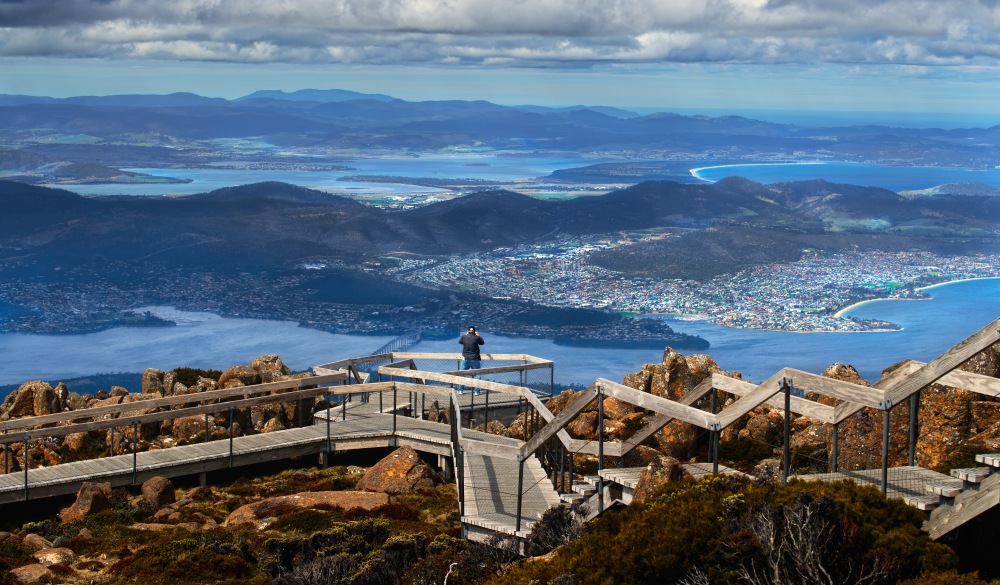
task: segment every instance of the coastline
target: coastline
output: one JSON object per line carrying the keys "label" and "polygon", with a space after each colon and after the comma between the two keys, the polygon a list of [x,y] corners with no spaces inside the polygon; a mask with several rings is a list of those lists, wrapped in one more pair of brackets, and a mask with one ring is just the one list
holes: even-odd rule
{"label": "coastline", "polygon": [[792,161],[788,162],[762,163],[731,164],[719,165],[701,167],[689,169],[690,174],[695,178],[699,180],[711,183],[716,182],[699,175],[702,171],[714,169],[729,168],[767,166],[792,165],[822,165],[827,163],[823,161]]}
{"label": "coastline", "polygon": [[[931,299],[886,298],[884,299],[870,299],[852,304],[837,311],[833,316],[837,318],[843,318],[847,313],[864,305],[869,303],[885,301],[926,301]],[[1000,277],[974,277],[968,278],[955,279],[917,288],[918,291],[925,291],[958,283],[982,280],[1000,280]]]}

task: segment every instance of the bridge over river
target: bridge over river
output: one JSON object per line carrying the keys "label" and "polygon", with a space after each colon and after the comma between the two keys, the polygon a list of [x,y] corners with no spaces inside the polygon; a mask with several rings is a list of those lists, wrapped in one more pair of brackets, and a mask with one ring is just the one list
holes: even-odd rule
{"label": "bridge over river", "polygon": [[[585,506],[592,517],[613,504],[630,502],[641,468],[606,468],[608,460],[619,460],[675,419],[693,425],[708,434],[708,461],[684,465],[687,474],[738,473],[719,464],[720,432],[764,403],[781,410],[784,417],[783,480],[788,480],[791,415],[804,415],[831,426],[830,472],[801,478],[811,480],[851,479],[872,485],[927,512],[926,530],[937,539],[1000,503],[1000,455],[980,454],[981,467],[953,471],[950,476],[915,466],[913,462],[919,424],[917,414],[921,391],[934,383],[991,396],[1000,396],[1000,379],[961,371],[958,367],[1000,340],[1000,318],[928,363],[908,361],[871,388],[784,367],[759,385],[713,373],[678,401],[658,396],[600,378],[553,414],[546,405],[553,392],[553,362],[522,354],[485,354],[481,370],[460,370],[460,354],[391,352],[336,361],[314,367],[311,376],[259,385],[172,396],[0,422],[0,444],[5,468],[0,476],[0,504],[75,493],[84,481],[107,481],[115,485],[135,484],[156,475],[175,477],[312,455],[329,464],[340,452],[407,445],[433,459],[456,487],[464,532],[469,538],[484,539],[496,533],[524,537],[544,511],[556,505]],[[842,471],[837,468],[839,423],[867,408],[883,413],[882,468]],[[112,449],[106,456],[32,469],[28,463],[10,456],[10,446],[21,443],[22,452],[55,437],[98,431],[110,432]],[[189,417],[205,417],[205,434],[200,442],[147,451],[137,449],[142,426]],[[269,433],[241,434],[235,421],[249,408],[271,403],[294,405],[298,426]],[[605,398],[612,398],[637,406],[650,415],[648,424],[623,441],[610,441],[603,436]],[[889,415],[895,405],[910,404],[909,466],[888,466]],[[597,406],[597,437],[593,441],[572,437],[566,428],[578,415]],[[518,439],[477,430],[500,417],[508,421],[519,414]],[[597,473],[583,477],[573,470],[573,454],[589,454],[597,459]],[[229,420],[222,437],[211,432],[210,418]]]}

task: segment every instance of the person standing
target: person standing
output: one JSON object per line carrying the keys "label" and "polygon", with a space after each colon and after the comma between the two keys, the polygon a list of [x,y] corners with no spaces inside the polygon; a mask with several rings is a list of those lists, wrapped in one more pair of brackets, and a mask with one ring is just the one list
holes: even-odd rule
{"label": "person standing", "polygon": [[[461,370],[473,370],[480,369],[481,365],[481,356],[479,347],[484,345],[485,341],[477,332],[475,326],[469,326],[467,333],[460,338],[459,342],[463,347],[462,355],[463,359]],[[461,394],[465,389],[460,386],[459,391]],[[476,389],[475,394],[480,394],[480,390]]]}

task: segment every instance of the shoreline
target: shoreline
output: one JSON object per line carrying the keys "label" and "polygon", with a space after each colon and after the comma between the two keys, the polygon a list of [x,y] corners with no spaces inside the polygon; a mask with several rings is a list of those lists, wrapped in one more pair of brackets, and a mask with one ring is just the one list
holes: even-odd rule
{"label": "shoreline", "polygon": [[[835,312],[833,316],[837,318],[843,318],[847,313],[864,305],[870,303],[886,301],[923,301],[932,300],[931,298],[923,299],[897,298],[885,298],[881,299],[869,299],[852,304]],[[989,277],[977,277],[956,279],[917,288],[918,291],[925,291],[954,284],[982,280],[1000,280],[1000,276],[993,276]]]}
{"label": "shoreline", "polygon": [[718,165],[701,167],[689,169],[689,173],[695,178],[699,180],[714,183],[715,181],[700,176],[701,172],[706,170],[726,168],[748,167],[790,165],[823,165],[828,163],[823,161],[793,161],[789,162],[761,163],[732,164]]}

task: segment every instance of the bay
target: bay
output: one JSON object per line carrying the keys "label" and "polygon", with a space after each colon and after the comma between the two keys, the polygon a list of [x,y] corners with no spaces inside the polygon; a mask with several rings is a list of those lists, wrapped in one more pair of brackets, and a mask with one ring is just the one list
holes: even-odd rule
{"label": "bay", "polygon": [[692,175],[705,181],[714,182],[730,176],[739,176],[762,184],[820,179],[836,183],[883,188],[896,191],[928,189],[942,184],[964,182],[978,182],[1000,188],[1000,169],[974,170],[949,167],[891,166],[837,162],[809,163],[792,163],[728,165],[692,169]]}
{"label": "bay", "polygon": [[[277,353],[293,369],[300,370],[338,359],[369,354],[388,341],[390,337],[337,335],[300,327],[291,322],[225,318],[206,313],[194,313],[159,307],[152,312],[178,322],[175,328],[120,328],[85,335],[40,335],[0,333],[0,386],[29,380],[69,378],[104,372],[137,371],[150,367],[166,370],[182,366],[219,369],[249,362],[258,355]],[[926,289],[933,299],[916,301],[874,301],[850,309],[851,316],[889,320],[903,326],[902,331],[858,333],[800,333],[742,330],[668,316],[645,317],[664,319],[678,331],[700,335],[712,344],[706,352],[725,370],[740,371],[747,380],[761,382],[785,366],[818,374],[835,361],[852,365],[867,379],[875,382],[884,368],[907,358],[928,362],[1000,316],[1000,278],[955,282]],[[661,362],[662,351],[654,349],[614,349],[559,346],[549,340],[501,336],[482,331],[487,343],[483,351],[501,353],[524,353],[555,361],[555,382],[588,386],[599,376],[619,382],[625,374],[639,370],[643,364]],[[457,353],[459,330],[451,340],[421,341],[411,351]]]}
{"label": "bay", "polygon": [[138,196],[183,195],[207,192],[217,189],[265,181],[275,181],[337,193],[360,194],[384,194],[431,193],[444,191],[436,188],[386,183],[349,182],[337,180],[348,175],[374,175],[450,179],[475,179],[500,182],[526,181],[549,174],[559,169],[595,164],[609,161],[576,157],[543,157],[499,156],[495,154],[445,154],[414,157],[389,157],[346,159],[335,163],[354,169],[335,171],[311,171],[211,168],[184,169],[172,168],[130,168],[125,170],[161,177],[189,179],[191,183],[175,184],[78,185],[47,185],[65,189],[84,195],[134,195]]}

